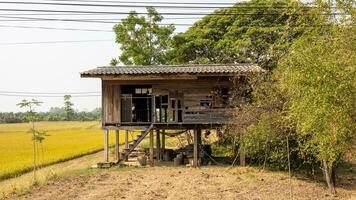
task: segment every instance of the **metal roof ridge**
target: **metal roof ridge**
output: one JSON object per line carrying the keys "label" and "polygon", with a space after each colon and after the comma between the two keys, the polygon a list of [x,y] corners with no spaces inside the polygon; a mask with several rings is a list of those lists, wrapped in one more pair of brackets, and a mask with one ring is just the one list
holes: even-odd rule
{"label": "metal roof ridge", "polygon": [[204,67],[209,66],[213,67],[228,66],[239,66],[243,65],[258,66],[254,63],[230,63],[226,64],[186,64],[168,65],[132,65],[114,66],[98,66],[97,69],[109,68],[113,69],[118,68],[147,68],[166,67]]}

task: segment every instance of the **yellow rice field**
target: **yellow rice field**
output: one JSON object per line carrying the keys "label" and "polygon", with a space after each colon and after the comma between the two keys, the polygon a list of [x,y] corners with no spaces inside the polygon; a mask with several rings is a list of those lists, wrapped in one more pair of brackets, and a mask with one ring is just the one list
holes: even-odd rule
{"label": "yellow rice field", "polygon": [[[44,130],[48,131],[48,135],[43,142],[44,148],[44,157],[42,157],[41,153],[39,159],[41,164],[48,164],[70,159],[82,155],[97,151],[103,148],[103,130],[100,129],[100,122],[36,122],[36,128],[40,130]],[[0,180],[9,177],[14,176],[32,168],[33,164],[33,151],[31,138],[31,134],[27,132],[31,125],[27,123],[21,123],[19,124],[0,124]],[[113,144],[115,135],[114,131],[110,132],[110,143]],[[124,134],[120,132],[120,143],[124,142]]]}

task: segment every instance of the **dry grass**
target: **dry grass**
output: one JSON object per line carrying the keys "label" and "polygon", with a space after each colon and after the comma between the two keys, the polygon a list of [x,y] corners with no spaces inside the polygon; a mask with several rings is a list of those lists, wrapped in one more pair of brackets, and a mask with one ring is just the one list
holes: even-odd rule
{"label": "dry grass", "polygon": [[183,167],[155,167],[153,168],[129,168],[125,170],[120,169],[95,171],[95,173],[81,173],[63,178],[57,177],[53,179],[44,186],[36,188],[29,193],[21,196],[14,196],[13,199],[61,199],[65,200],[74,199],[92,200],[103,199],[135,199],[133,200],[148,199],[214,199],[296,199],[352,199],[356,196],[354,184],[353,187],[339,188],[337,196],[330,195],[324,184],[308,180],[300,179],[293,177],[290,181],[286,173],[269,172],[254,168],[238,168],[229,169],[225,167],[205,167],[198,169]]}

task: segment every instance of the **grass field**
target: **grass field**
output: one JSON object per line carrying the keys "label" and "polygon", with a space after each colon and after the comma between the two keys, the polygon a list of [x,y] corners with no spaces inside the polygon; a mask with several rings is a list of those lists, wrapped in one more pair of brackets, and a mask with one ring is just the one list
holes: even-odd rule
{"label": "grass field", "polygon": [[[36,128],[40,130],[46,130],[49,136],[47,136],[43,143],[44,147],[44,157],[40,154],[39,159],[41,164],[50,164],[76,157],[97,151],[103,148],[103,132],[100,128],[99,122],[36,122]],[[0,124],[0,180],[20,174],[23,172],[31,169],[33,165],[33,153],[31,135],[28,131],[31,125],[27,123],[22,123],[20,124]],[[113,144],[115,135],[113,131],[110,134],[110,143]],[[120,134],[120,143],[124,142],[124,134]]]}

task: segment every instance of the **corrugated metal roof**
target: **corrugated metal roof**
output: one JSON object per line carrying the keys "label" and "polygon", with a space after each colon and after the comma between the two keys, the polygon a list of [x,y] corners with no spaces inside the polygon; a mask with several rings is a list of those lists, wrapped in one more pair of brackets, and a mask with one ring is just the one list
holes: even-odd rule
{"label": "corrugated metal roof", "polygon": [[264,70],[258,66],[253,64],[227,64],[229,65],[223,64],[207,64],[209,65],[204,64],[194,65],[189,64],[187,65],[162,65],[140,66],[130,66],[104,67],[100,67],[90,70],[82,72],[81,75],[83,77],[98,77],[106,75],[141,75],[174,74],[229,74],[240,73],[259,72],[263,72]]}

